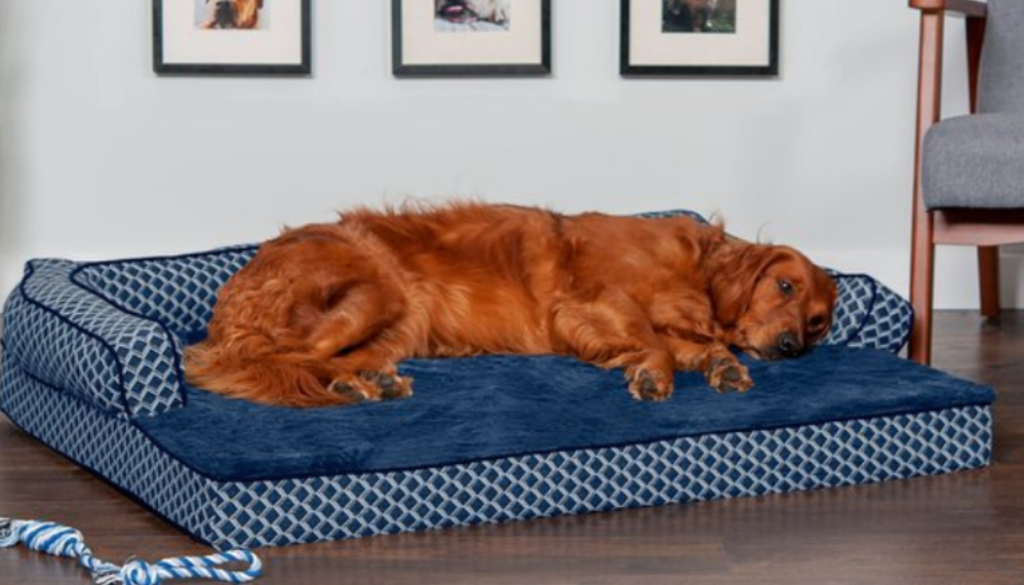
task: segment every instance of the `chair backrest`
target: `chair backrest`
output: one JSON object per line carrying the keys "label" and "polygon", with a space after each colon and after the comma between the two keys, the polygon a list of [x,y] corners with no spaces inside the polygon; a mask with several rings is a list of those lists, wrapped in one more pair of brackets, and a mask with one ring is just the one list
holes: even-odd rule
{"label": "chair backrest", "polygon": [[979,112],[1024,112],[1024,0],[988,0],[988,14],[980,73],[979,104]]}

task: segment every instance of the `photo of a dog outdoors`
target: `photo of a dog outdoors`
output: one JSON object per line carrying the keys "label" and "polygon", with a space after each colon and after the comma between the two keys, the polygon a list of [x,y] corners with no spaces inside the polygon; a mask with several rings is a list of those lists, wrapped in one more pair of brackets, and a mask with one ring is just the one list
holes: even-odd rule
{"label": "photo of a dog outdoors", "polygon": [[663,0],[662,31],[666,33],[736,33],[736,0]]}

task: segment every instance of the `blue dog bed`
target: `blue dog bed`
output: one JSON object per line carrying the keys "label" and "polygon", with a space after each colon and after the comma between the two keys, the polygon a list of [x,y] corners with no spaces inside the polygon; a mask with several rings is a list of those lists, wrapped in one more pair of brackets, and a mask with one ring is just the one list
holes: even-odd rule
{"label": "blue dog bed", "polygon": [[415,378],[416,395],[408,400],[313,410],[289,410],[231,400],[186,385],[179,366],[182,347],[203,336],[219,286],[254,255],[255,246],[179,256],[93,263],[34,259],[4,307],[0,408],[22,429],[92,472],[198,540],[220,548],[279,545],[454,526],[865,483],[981,467],[991,460],[991,390],[896,357],[909,332],[911,313],[906,302],[868,276],[835,275],[841,294],[834,324],[824,344],[802,359],[773,363],[747,362],[757,386],[747,394],[715,394],[697,373],[677,374],[675,398],[665,403],[636,402],[626,394],[621,372],[604,371],[568,358],[508,356],[406,361],[401,370]]}

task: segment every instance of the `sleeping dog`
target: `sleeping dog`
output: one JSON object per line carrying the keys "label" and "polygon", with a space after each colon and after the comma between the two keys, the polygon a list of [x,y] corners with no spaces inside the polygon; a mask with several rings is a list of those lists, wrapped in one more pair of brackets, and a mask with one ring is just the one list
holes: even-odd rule
{"label": "sleeping dog", "polygon": [[266,404],[290,406],[318,406],[410,396],[411,380],[397,374],[397,364],[406,358],[460,356],[501,353],[569,355],[604,368],[623,368],[629,392],[639,400],[665,400],[672,394],[674,370],[700,371],[713,389],[744,391],[754,385],[747,369],[729,350],[734,346],[761,360],[797,357],[828,333],[837,290],[831,278],[796,250],[787,247],[744,242],[724,235],[723,229],[683,217],[648,219],[597,214],[565,215],[542,209],[499,205],[457,204],[378,211],[357,209],[344,213],[340,222],[294,228],[263,244],[253,259],[221,288],[206,340],[186,349],[184,366],[189,381],[197,387]]}

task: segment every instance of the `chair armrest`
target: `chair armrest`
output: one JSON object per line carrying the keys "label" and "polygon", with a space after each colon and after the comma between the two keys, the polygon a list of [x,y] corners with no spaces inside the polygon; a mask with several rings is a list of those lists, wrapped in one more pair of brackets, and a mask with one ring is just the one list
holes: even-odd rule
{"label": "chair armrest", "polygon": [[987,4],[974,0],[909,0],[910,7],[921,11],[920,52],[918,97],[919,104],[918,143],[929,126],[941,118],[941,82],[943,55],[944,17],[948,15],[966,16],[968,55],[968,79],[972,113],[977,109],[977,87],[981,50],[984,39],[988,11]]}
{"label": "chair armrest", "polygon": [[909,7],[928,12],[952,12],[965,16],[975,18],[985,18],[987,15],[987,4],[975,0],[909,0]]}
{"label": "chair armrest", "polygon": [[[941,86],[944,52],[944,17],[950,13],[966,17],[968,82],[971,113],[977,112],[978,82],[982,47],[984,40],[988,10],[987,4],[974,0],[909,0],[910,7],[921,11],[919,58],[917,135],[916,139],[918,154],[914,167],[920,167],[920,153],[925,135],[930,127],[941,119]],[[920,190],[915,185],[915,192]]]}
{"label": "chair armrest", "polygon": [[909,0],[909,7],[928,12],[950,12],[964,16],[975,18],[985,18],[987,15],[987,4],[975,0]]}

